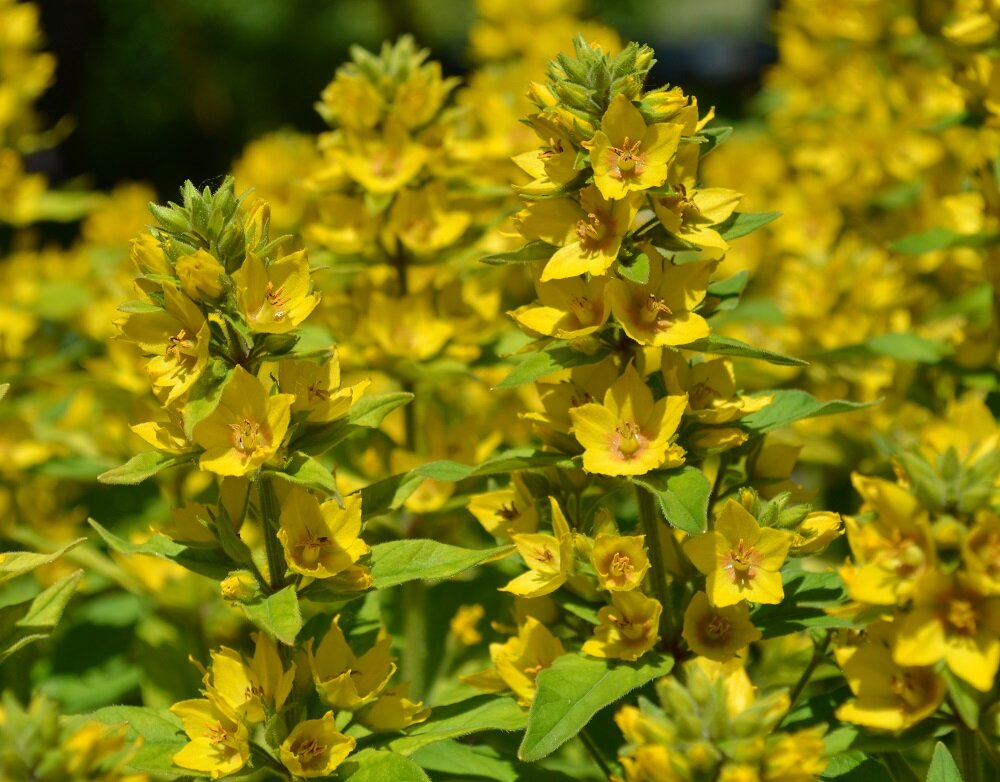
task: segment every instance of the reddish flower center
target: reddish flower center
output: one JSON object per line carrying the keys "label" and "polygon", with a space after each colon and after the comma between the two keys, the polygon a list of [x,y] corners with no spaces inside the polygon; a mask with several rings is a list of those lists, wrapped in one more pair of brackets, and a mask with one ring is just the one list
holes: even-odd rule
{"label": "reddish flower center", "polygon": [[259,445],[263,444],[262,432],[260,424],[247,418],[243,418],[240,423],[229,424],[229,428],[232,430],[231,440],[233,448],[245,455],[252,453]]}

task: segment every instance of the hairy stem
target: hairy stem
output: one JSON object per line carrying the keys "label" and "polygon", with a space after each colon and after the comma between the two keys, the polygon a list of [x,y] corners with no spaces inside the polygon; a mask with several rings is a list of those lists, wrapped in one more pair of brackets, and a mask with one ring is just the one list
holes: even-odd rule
{"label": "hairy stem", "polygon": [[635,487],[639,516],[645,535],[645,541],[649,552],[652,575],[656,597],[662,606],[659,631],[662,643],[672,648],[674,643],[673,613],[667,581],[664,555],[660,535],[661,518],[654,497],[642,487]]}
{"label": "hairy stem", "polygon": [[272,485],[266,478],[260,478],[258,482],[261,512],[265,532],[264,537],[271,591],[276,592],[285,586],[285,574],[287,567],[283,549],[278,538],[280,508]]}

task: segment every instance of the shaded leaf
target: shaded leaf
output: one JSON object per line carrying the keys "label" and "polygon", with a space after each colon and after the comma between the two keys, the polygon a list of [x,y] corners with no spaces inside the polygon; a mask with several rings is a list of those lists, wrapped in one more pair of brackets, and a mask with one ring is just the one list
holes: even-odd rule
{"label": "shaded leaf", "polygon": [[195,454],[167,454],[156,451],[151,451],[137,455],[124,464],[101,474],[97,479],[101,483],[117,485],[134,485],[139,483],[167,468],[195,460]]}
{"label": "shaded leaf", "polygon": [[83,575],[83,570],[78,570],[58,581],[29,601],[0,608],[0,662],[15,652],[33,642],[48,637],[54,629]]}
{"label": "shaded leaf", "polygon": [[402,507],[406,500],[424,482],[425,478],[413,472],[408,472],[395,475],[376,482],[360,490],[362,498],[362,519],[367,520]]}
{"label": "shaded leaf", "polygon": [[853,627],[853,620],[828,615],[824,609],[844,603],[848,597],[842,580],[836,572],[817,573],[804,571],[797,560],[786,564],[782,571],[784,597],[781,603],[776,605],[758,605],[751,614],[754,625],[760,629],[765,639],[789,634],[812,627],[826,628]]}
{"label": "shaded leaf", "polygon": [[517,250],[484,256],[480,259],[482,263],[493,265],[522,264],[549,259],[559,248],[539,240],[529,242]]}
{"label": "shaded leaf", "polygon": [[714,334],[683,346],[686,349],[711,354],[763,360],[773,364],[791,366],[807,366],[808,362],[771,351],[751,346],[738,340]]}
{"label": "shaded leaf", "polygon": [[265,630],[283,643],[291,646],[302,627],[303,622],[295,587],[290,585],[275,593],[265,597],[261,596],[240,605],[248,618],[257,626]]}
{"label": "shaded leaf", "polygon": [[154,535],[142,543],[133,543],[122,538],[109,531],[93,519],[88,519],[88,523],[96,530],[111,549],[123,554],[143,554],[158,557],[172,561],[194,572],[219,581],[225,579],[235,564],[223,555],[218,549],[188,547],[160,535]]}
{"label": "shaded leaf", "polygon": [[877,402],[860,403],[838,400],[821,402],[805,391],[792,389],[767,392],[775,398],[768,406],[741,419],[740,423],[758,433],[762,433],[787,426],[797,421],[804,419],[849,412],[870,407]]}
{"label": "shaded leaf", "polygon": [[895,251],[907,254],[920,254],[957,247],[981,247],[996,244],[1000,239],[1000,234],[994,233],[985,233],[969,234],[959,233],[947,228],[935,227],[924,232],[905,236],[890,243],[890,247]]}
{"label": "shaded leaf", "polygon": [[290,457],[281,470],[268,471],[268,475],[335,497],[339,502],[341,498],[333,473],[308,454],[297,452]]}
{"label": "shaded leaf", "polygon": [[396,753],[384,751],[365,750],[349,757],[338,770],[338,777],[352,782],[430,782],[430,779],[417,763]]}
{"label": "shaded leaf", "polygon": [[707,524],[708,501],[712,490],[712,484],[700,469],[690,466],[685,466],[676,470],[658,473],[654,472],[641,476],[637,476],[632,479],[635,483],[651,493],[657,500],[665,519],[673,526],[691,535],[697,535],[705,531]]}
{"label": "shaded leaf", "polygon": [[727,241],[744,236],[768,224],[781,216],[781,212],[734,212],[725,222],[713,227]]}
{"label": "shaded leaf", "polygon": [[569,343],[556,342],[536,352],[524,354],[519,362],[505,378],[495,388],[513,388],[539,379],[563,369],[597,363],[607,357],[607,351],[602,349],[590,353],[574,349]]}
{"label": "shaded leaf", "polygon": [[405,755],[409,755],[423,748],[439,742],[487,730],[517,731],[523,729],[527,723],[528,714],[509,697],[492,695],[480,695],[462,701],[435,708],[427,721],[410,729],[406,736],[394,740],[389,743],[391,749]]}
{"label": "shaded leaf", "polygon": [[82,722],[95,721],[113,728],[124,726],[126,743],[132,743],[141,738],[141,742],[130,758],[127,767],[134,772],[191,776],[209,776],[177,768],[172,762],[170,757],[180,751],[188,742],[179,718],[167,710],[158,710],[147,707],[125,706],[108,706],[86,715],[74,718]]}
{"label": "shaded leaf", "polygon": [[0,583],[28,572],[38,567],[52,562],[84,542],[87,538],[80,538],[50,553],[25,552],[15,551],[0,553]]}
{"label": "shaded leaf", "polygon": [[413,539],[387,542],[373,546],[371,553],[371,560],[369,565],[376,589],[385,589],[411,580],[438,580],[452,577],[473,567],[505,557],[515,549],[514,545],[503,546],[487,549],[467,549],[427,539]]}

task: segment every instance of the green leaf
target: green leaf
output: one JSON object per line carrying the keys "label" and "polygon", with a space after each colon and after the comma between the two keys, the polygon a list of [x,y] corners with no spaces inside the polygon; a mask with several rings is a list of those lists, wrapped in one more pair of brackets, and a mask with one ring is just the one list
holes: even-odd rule
{"label": "green leaf", "polygon": [[146,314],[163,311],[163,307],[157,305],[147,301],[141,300],[130,300],[118,306],[117,310],[124,313],[131,314]]}
{"label": "green leaf", "polygon": [[396,409],[410,402],[414,397],[413,393],[403,392],[395,392],[382,394],[362,396],[350,409],[346,417],[347,421],[357,426],[371,428],[378,427],[386,416]]}
{"label": "green leaf", "polygon": [[810,628],[825,628],[852,627],[854,623],[849,619],[829,615],[825,609],[843,604],[847,600],[843,580],[834,572],[807,572],[803,570],[799,561],[795,560],[786,564],[782,570],[784,597],[779,605],[759,605],[751,613],[754,625],[761,630],[764,638],[778,637]]}
{"label": "green leaf", "polygon": [[983,704],[980,703],[980,693],[965,680],[957,676],[950,668],[946,667],[944,671],[944,676],[947,683],[951,700],[963,723],[970,729],[975,730],[979,725],[979,714]]}
{"label": "green leaf", "polygon": [[749,212],[743,213],[735,212],[724,222],[714,227],[721,235],[727,241],[744,236],[768,224],[781,216],[781,212]]}
{"label": "green leaf", "polygon": [[699,148],[700,157],[703,158],[724,142],[733,132],[733,127],[727,126],[717,126],[719,127],[707,128],[700,130],[698,134],[707,139]]}
{"label": "green leaf", "polygon": [[302,433],[291,442],[292,450],[319,454],[338,444],[353,434],[367,428],[377,428],[388,414],[413,399],[413,394],[404,391],[384,394],[363,396],[350,410],[344,418],[319,426],[307,426]]}
{"label": "green leaf", "polygon": [[294,484],[303,486],[334,497],[340,500],[340,495],[333,473],[307,454],[300,452],[295,452],[289,459],[281,470],[267,471],[268,474]]}
{"label": "green leaf", "polygon": [[406,500],[426,480],[423,476],[410,472],[395,475],[369,485],[359,490],[362,497],[362,519],[367,520],[398,509],[403,506]]}
{"label": "green leaf", "polygon": [[945,745],[940,741],[936,743],[925,782],[964,782],[956,763]]}
{"label": "green leaf", "polygon": [[427,539],[413,539],[388,542],[376,545],[371,550],[370,568],[376,589],[386,589],[411,580],[440,580],[454,576],[478,565],[501,559],[516,549],[513,545],[502,546],[486,549],[467,549]]}
{"label": "green leaf", "polygon": [[54,561],[87,540],[84,538],[80,538],[50,553],[23,552],[15,551],[0,553],[0,583],[28,572],[36,568]]}
{"label": "green leaf", "polygon": [[599,710],[621,699],[628,693],[653,679],[668,674],[673,666],[673,658],[660,655],[646,655],[647,662],[628,664],[617,661],[589,658],[579,654],[567,654],[556,658],[552,665],[539,673],[536,682],[537,690],[530,710],[526,732],[517,754],[522,761],[534,762],[546,757],[579,733]]}
{"label": "green leaf", "polygon": [[491,265],[499,265],[531,263],[536,261],[549,259],[559,248],[539,240],[529,242],[517,250],[484,256],[479,260],[483,263]]}
{"label": "green leaf", "polygon": [[650,264],[648,255],[644,253],[638,253],[628,265],[620,261],[617,268],[619,275],[623,278],[639,285],[645,285],[648,283],[650,271]]}
{"label": "green leaf", "polygon": [[83,575],[83,570],[78,570],[55,583],[36,596],[33,600],[0,608],[0,663],[15,652],[33,642],[48,637],[54,629]]}
{"label": "green leaf", "polygon": [[793,389],[769,392],[763,395],[773,395],[773,401],[766,407],[741,419],[741,424],[758,433],[763,433],[784,427],[803,419],[850,412],[872,406],[877,402],[861,403],[838,400],[821,402],[805,391]]}
{"label": "green leaf", "polygon": [[392,752],[372,750],[368,749],[351,756],[339,769],[338,777],[350,782],[430,782],[430,779],[417,763],[407,758]]}
{"label": "green leaf", "polygon": [[303,622],[295,587],[290,585],[267,597],[261,596],[241,605],[248,618],[257,626],[265,630],[280,641],[290,646],[294,645],[295,639],[302,627]]}
{"label": "green leaf", "polygon": [[763,360],[773,364],[791,366],[807,366],[808,362],[771,351],[751,346],[738,340],[714,334],[683,346],[687,350],[693,350],[705,353],[712,354]]}
{"label": "green leaf", "polygon": [[532,766],[505,757],[494,748],[480,744],[472,745],[453,740],[445,740],[422,749],[411,755],[412,759],[428,771],[446,775],[450,779],[454,777],[461,779],[475,778],[489,780],[493,782],[574,782],[576,777],[552,769]]}
{"label": "green leaf", "polygon": [[666,520],[673,526],[691,535],[699,535],[707,529],[708,502],[712,489],[712,484],[700,469],[690,466],[684,466],[679,469],[667,472],[655,472],[632,478],[635,483],[651,493],[657,500]]}
{"label": "green leaf", "polygon": [[130,744],[142,739],[130,758],[126,768],[134,772],[161,775],[207,776],[207,774],[196,774],[189,770],[181,770],[172,763],[171,756],[180,751],[189,742],[179,718],[169,711],[135,706],[108,706],[91,713],[71,718],[81,723],[95,721],[113,728],[125,726],[125,742]]}
{"label": "green leaf", "polygon": [[890,357],[899,361],[919,363],[936,363],[952,352],[952,348],[946,344],[925,338],[909,333],[888,333],[871,338],[865,344],[868,350],[875,355]]}
{"label": "green leaf", "polygon": [[167,454],[156,451],[150,451],[135,456],[122,465],[99,475],[96,479],[101,483],[117,485],[135,485],[160,472],[165,469],[194,460],[194,454]]}
{"label": "green leaf", "polygon": [[992,233],[962,234],[946,228],[936,227],[924,232],[903,237],[890,244],[891,249],[906,254],[920,254],[957,247],[982,247],[995,244],[1000,240],[1000,234]]}
{"label": "green leaf", "polygon": [[556,466],[565,467],[573,467],[573,461],[564,455],[542,452],[529,448],[520,448],[502,452],[491,457],[478,466],[471,466],[448,460],[441,460],[427,463],[414,469],[412,473],[427,478],[444,481],[457,481],[472,477],[478,477],[506,473],[517,470]]}
{"label": "green leaf", "polygon": [[523,729],[527,725],[528,713],[508,697],[493,695],[480,695],[462,701],[435,708],[427,721],[408,730],[407,735],[389,742],[389,747],[400,754],[409,755],[433,744],[478,732],[491,730],[516,731]]}
{"label": "green leaf", "polygon": [[237,563],[227,558],[217,549],[188,547],[160,535],[154,535],[142,543],[133,543],[125,540],[112,533],[93,519],[88,519],[88,523],[96,530],[111,549],[123,554],[140,554],[154,556],[172,561],[191,571],[219,581],[225,579]]}
{"label": "green leaf", "polygon": [[598,350],[591,353],[573,348],[570,343],[556,342],[538,351],[521,355],[521,360],[503,380],[495,388],[513,388],[537,380],[562,369],[597,363],[607,356],[607,350]]}
{"label": "green leaf", "polygon": [[195,426],[214,412],[217,406],[222,393],[232,374],[232,367],[220,360],[212,359],[209,363],[205,371],[193,385],[188,393],[188,400],[184,406],[183,422],[185,435],[191,440]]}
{"label": "green leaf", "polygon": [[707,295],[722,299],[731,298],[741,296],[746,287],[749,277],[749,273],[743,270],[727,278],[710,283],[707,289]]}

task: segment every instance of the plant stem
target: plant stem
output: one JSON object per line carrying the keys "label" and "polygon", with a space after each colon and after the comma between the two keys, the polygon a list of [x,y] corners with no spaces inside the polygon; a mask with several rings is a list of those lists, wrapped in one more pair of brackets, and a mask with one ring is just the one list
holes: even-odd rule
{"label": "plant stem", "polygon": [[895,782],[920,782],[919,778],[912,768],[905,760],[900,752],[887,752],[880,755],[888,770],[890,775]]}
{"label": "plant stem", "polygon": [[828,631],[824,636],[822,640],[814,645],[812,657],[793,688],[790,694],[790,702],[788,713],[789,714],[793,711],[816,669],[825,657],[833,635]]}
{"label": "plant stem", "polygon": [[976,731],[968,727],[963,722],[957,725],[956,735],[960,759],[960,766],[964,782],[982,782],[981,767],[977,745]]}
{"label": "plant stem", "polygon": [[271,592],[278,592],[285,584],[285,573],[287,566],[281,544],[277,537],[280,510],[273,487],[267,479],[261,477],[258,481],[259,494],[264,531],[264,541],[266,550]]}
{"label": "plant stem", "polygon": [[584,728],[578,735],[581,742],[607,779],[612,779],[612,771],[589,735]]}
{"label": "plant stem", "polygon": [[674,644],[673,615],[669,589],[667,582],[664,556],[660,536],[660,515],[654,497],[642,487],[635,485],[639,516],[645,535],[645,541],[649,552],[655,593],[662,606],[659,631],[662,643],[671,648]]}

